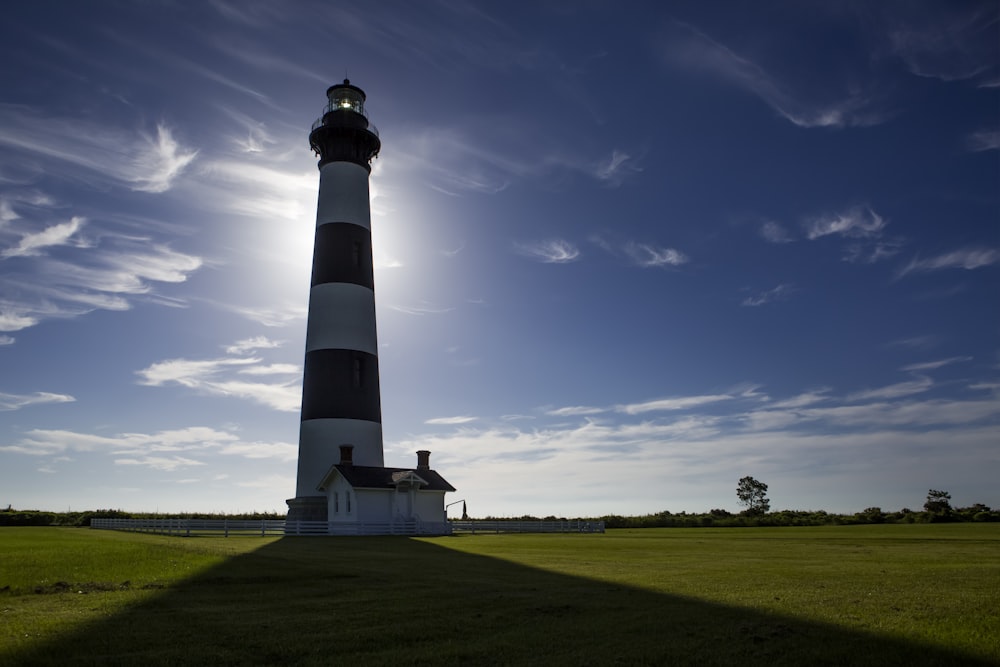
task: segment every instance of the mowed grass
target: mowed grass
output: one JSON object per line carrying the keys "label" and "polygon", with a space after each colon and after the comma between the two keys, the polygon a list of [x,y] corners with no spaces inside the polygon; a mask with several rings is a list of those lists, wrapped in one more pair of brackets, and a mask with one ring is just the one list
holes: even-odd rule
{"label": "mowed grass", "polygon": [[77,529],[0,528],[0,664],[175,665],[179,664],[374,665],[732,665],[968,665],[1000,663],[1000,526],[985,524],[750,529],[655,529],[611,531],[604,535],[482,535],[445,538],[182,538]]}

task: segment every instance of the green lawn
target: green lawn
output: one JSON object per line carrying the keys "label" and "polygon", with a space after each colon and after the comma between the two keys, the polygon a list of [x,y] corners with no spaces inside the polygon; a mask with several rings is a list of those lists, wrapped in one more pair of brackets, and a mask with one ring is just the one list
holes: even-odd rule
{"label": "green lawn", "polygon": [[468,665],[610,665],[950,665],[1000,664],[1000,524],[947,524],[755,529],[655,529],[611,531],[603,535],[484,535],[426,539],[383,537],[297,538],[182,538],[65,528],[0,528],[0,664],[175,665],[179,664]]}

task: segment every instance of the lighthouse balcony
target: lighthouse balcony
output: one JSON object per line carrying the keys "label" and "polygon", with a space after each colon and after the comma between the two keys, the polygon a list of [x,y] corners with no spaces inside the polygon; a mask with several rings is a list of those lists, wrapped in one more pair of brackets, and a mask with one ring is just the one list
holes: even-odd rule
{"label": "lighthouse balcony", "polygon": [[345,113],[337,108],[326,112],[312,124],[311,131],[314,131],[325,124],[360,127],[366,129],[377,137],[380,135],[376,126],[370,122],[365,114],[360,114],[364,118],[363,123],[360,118],[354,121],[344,122],[338,117]]}

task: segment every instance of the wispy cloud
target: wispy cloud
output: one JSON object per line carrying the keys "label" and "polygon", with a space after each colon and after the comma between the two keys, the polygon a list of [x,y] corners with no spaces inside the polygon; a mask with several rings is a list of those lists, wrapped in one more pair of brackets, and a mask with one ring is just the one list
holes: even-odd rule
{"label": "wispy cloud", "polygon": [[142,456],[140,457],[122,457],[114,459],[115,465],[137,466],[146,467],[163,471],[171,472],[181,468],[185,468],[205,465],[205,462],[181,456]]}
{"label": "wispy cloud", "polygon": [[979,152],[1000,149],[1000,130],[993,129],[987,130],[980,130],[969,135],[966,140],[966,146],[970,151]]}
{"label": "wispy cloud", "polygon": [[79,231],[86,221],[83,217],[73,216],[69,221],[50,226],[39,232],[24,234],[16,246],[0,251],[0,257],[6,258],[22,256],[28,256],[41,254],[42,250],[49,247],[67,244],[72,237]]}
{"label": "wispy cloud", "polygon": [[819,216],[807,222],[806,227],[807,239],[813,240],[830,235],[837,235],[852,238],[867,238],[879,236],[887,222],[870,208],[862,207],[855,207],[843,212]]}
{"label": "wispy cloud", "polygon": [[988,4],[945,4],[914,6],[911,11],[889,13],[887,30],[890,46],[914,75],[948,81],[977,80],[988,82],[997,78],[1000,68],[996,60],[996,34],[997,20],[995,6]]}
{"label": "wispy cloud", "polygon": [[445,128],[428,128],[398,138],[391,169],[403,171],[426,182],[429,186],[443,193],[457,196],[464,193],[495,194],[503,191],[513,183],[529,180],[536,184],[562,184],[569,178],[580,175],[607,186],[618,187],[633,175],[642,171],[638,158],[630,152],[616,148],[609,155],[600,157],[585,153],[573,144],[561,145],[553,135],[542,128],[525,124],[521,118],[517,123],[500,118],[490,118],[483,120],[471,120]]}
{"label": "wispy cloud", "polygon": [[16,249],[21,264],[8,272],[0,286],[0,331],[14,331],[33,326],[46,319],[80,316],[97,309],[110,310],[128,310],[136,297],[154,298],[154,283],[181,283],[202,266],[202,259],[144,239],[137,239],[105,233],[94,245],[78,244],[72,253],[63,253],[60,258],[49,257],[39,251],[65,238],[83,223],[74,223],[51,234],[33,238]]}
{"label": "wispy cloud", "polygon": [[470,423],[476,421],[479,417],[471,416],[453,416],[449,417],[440,417],[427,419],[424,423],[431,425],[456,425]]}
{"label": "wispy cloud", "polygon": [[544,414],[551,416],[584,416],[598,414],[606,412],[606,408],[587,406],[568,406],[549,410]]}
{"label": "wispy cloud", "polygon": [[779,409],[779,410],[800,408],[830,400],[830,389],[824,388],[805,392],[796,396],[781,400],[768,403],[767,406],[769,410]]}
{"label": "wispy cloud", "polygon": [[284,462],[293,461],[297,455],[297,445],[284,442],[243,441],[237,434],[228,431],[198,426],[147,433],[122,433],[108,436],[64,430],[34,429],[26,432],[20,440],[10,445],[0,445],[0,452],[33,456],[48,457],[52,465],[69,460],[65,454],[84,452],[108,455],[118,465],[145,467],[165,471],[173,471],[183,468],[206,465],[218,456],[252,459],[273,459]]}
{"label": "wispy cloud", "polygon": [[76,400],[73,396],[46,392],[37,392],[32,394],[20,395],[16,394],[0,393],[0,411],[11,411],[34,405],[73,402]]}
{"label": "wispy cloud", "polygon": [[626,253],[636,265],[644,268],[657,267],[675,267],[689,262],[688,257],[679,250],[672,248],[660,247],[649,244],[633,242],[629,242],[623,247]]}
{"label": "wispy cloud", "polygon": [[989,248],[968,248],[954,251],[926,259],[914,259],[899,271],[897,276],[901,277],[911,273],[935,271],[945,269],[959,269],[972,270],[992,265],[1000,262],[1000,250]]}
{"label": "wispy cloud", "polygon": [[278,348],[284,343],[270,339],[265,336],[258,336],[241,340],[225,347],[226,354],[243,354],[257,350]]}
{"label": "wispy cloud", "polygon": [[612,153],[609,159],[605,162],[599,163],[593,173],[597,179],[610,185],[619,186],[629,175],[643,170],[635,162],[630,155],[622,151],[616,149]]}
{"label": "wispy cloud", "polygon": [[136,172],[133,189],[140,191],[159,193],[169,190],[177,176],[194,160],[198,151],[184,148],[174,139],[169,128],[163,125],[158,125],[155,137],[143,136],[144,143],[137,152],[134,161]]}
{"label": "wispy cloud", "polygon": [[552,239],[528,243],[515,243],[515,250],[523,256],[545,263],[567,263],[577,260],[580,256],[580,251],[576,246],[568,241],[560,239]]}
{"label": "wispy cloud", "polygon": [[803,85],[797,90],[749,57],[740,54],[710,37],[693,26],[682,22],[674,22],[669,36],[662,41],[662,52],[665,62],[671,66],[694,72],[705,72],[755,95],[781,116],[795,125],[806,128],[823,127],[868,126],[883,122],[887,115],[876,109],[876,95],[854,85],[839,88],[832,84],[818,88],[823,94],[805,94]]}
{"label": "wispy cloud", "polygon": [[66,164],[74,168],[82,167],[133,190],[158,193],[167,191],[195,158],[199,151],[181,145],[173,136],[172,130],[165,124],[157,124],[155,137],[142,132],[127,132],[118,128],[103,126],[79,117],[50,117],[28,107],[0,103],[0,144],[47,161],[52,165]]}
{"label": "wispy cloud", "polygon": [[[7,335],[0,335],[0,346],[15,344],[15,339],[12,337]],[[0,330],[2,330],[2,325],[0,325]]]}
{"label": "wispy cloud", "polygon": [[416,304],[389,304],[387,307],[392,310],[411,315],[445,314],[454,310],[454,307],[442,306],[425,301]]}
{"label": "wispy cloud", "polygon": [[[155,363],[136,372],[139,377],[139,384],[154,387],[177,385],[213,396],[225,396],[254,402],[279,411],[294,412],[299,410],[301,393],[297,368],[289,364],[261,364],[261,359],[253,357],[227,357],[207,360],[171,359]],[[240,375],[296,375],[292,380],[277,383],[249,382],[238,377]]]}
{"label": "wispy cloud", "polygon": [[925,392],[932,388],[934,384],[930,377],[918,376],[916,379],[898,383],[879,388],[860,391],[847,395],[847,401],[852,402],[894,399]]}
{"label": "wispy cloud", "polygon": [[908,372],[921,372],[938,369],[949,365],[971,361],[973,357],[964,356],[959,357],[954,357],[926,362],[916,363],[902,367],[900,370]]}
{"label": "wispy cloud", "polygon": [[282,307],[276,308],[272,306],[238,306],[226,303],[216,303],[217,307],[236,313],[250,320],[267,327],[284,327],[296,321],[304,320],[309,312],[306,304],[286,304]]}
{"label": "wispy cloud", "polygon": [[771,289],[746,297],[741,303],[742,306],[751,307],[758,307],[773,302],[787,299],[795,290],[794,286],[787,284],[781,284]]}
{"label": "wispy cloud", "polygon": [[707,395],[667,398],[637,403],[621,405],[616,407],[617,411],[632,415],[649,412],[685,410],[709,404],[732,400],[734,396],[727,394],[717,394],[713,395]]}
{"label": "wispy cloud", "polygon": [[761,225],[760,232],[761,236],[767,241],[771,243],[787,243],[793,240],[787,230],[780,224],[774,221],[766,221]]}

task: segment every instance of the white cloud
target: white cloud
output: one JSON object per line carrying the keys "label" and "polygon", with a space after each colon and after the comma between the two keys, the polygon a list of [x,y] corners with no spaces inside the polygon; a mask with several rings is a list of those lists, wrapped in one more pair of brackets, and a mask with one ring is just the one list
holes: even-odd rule
{"label": "white cloud", "polygon": [[33,326],[38,323],[38,319],[17,311],[21,310],[20,306],[11,307],[11,305],[5,304],[0,299],[0,331],[18,331]]}
{"label": "white cloud", "polygon": [[471,416],[454,416],[450,417],[441,417],[428,419],[423,423],[431,425],[453,425],[469,423],[477,420],[479,417]]}
{"label": "white cloud", "polygon": [[518,253],[526,257],[546,263],[569,263],[579,258],[580,252],[578,248],[570,242],[559,239],[553,239],[532,243],[515,244],[515,248]]}
{"label": "white cloud", "polygon": [[[44,404],[73,402],[77,399],[69,395],[46,392],[37,392],[32,394],[23,395],[0,393],[0,411],[11,411],[34,405]],[[14,339],[10,339],[11,344]]]}
{"label": "white cloud", "polygon": [[907,66],[914,75],[947,81],[980,80],[984,86],[997,76],[996,48],[996,7],[988,3],[973,3],[966,5],[955,3],[921,5],[917,11],[889,12],[887,31],[888,41],[894,52]]}
{"label": "white cloud", "polygon": [[585,406],[568,406],[565,407],[549,410],[544,413],[551,416],[581,416],[599,414],[608,411],[604,408]]}
{"label": "white cloud", "polygon": [[77,116],[69,117],[47,117],[33,109],[22,105],[0,104],[0,144],[48,161],[54,165],[67,164],[75,168],[82,167],[134,190],[157,193],[168,191],[176,179],[193,160],[199,151],[184,147],[174,139],[170,128],[163,124],[157,125],[155,138],[143,133],[133,133],[95,123]]}
{"label": "white cloud", "polygon": [[178,451],[217,446],[221,443],[238,439],[234,434],[205,427],[191,427],[164,431],[151,434],[125,433],[114,436],[101,436],[64,430],[32,429],[15,445],[0,447],[0,450],[25,454],[54,456],[69,451],[85,452],[102,451],[121,453]]}
{"label": "white cloud", "polygon": [[424,301],[417,305],[389,304],[387,307],[392,310],[403,313],[413,315],[444,314],[453,311],[454,307],[438,306],[428,302]]}
{"label": "white cloud", "polygon": [[298,456],[298,445],[284,442],[270,443],[255,442],[251,443],[235,442],[223,446],[219,451],[223,454],[238,456],[253,459],[273,458],[282,461],[296,461]]}
{"label": "white cloud", "polygon": [[69,221],[51,226],[37,233],[23,235],[17,246],[0,251],[0,257],[6,258],[22,256],[37,255],[44,248],[66,244],[69,240],[86,222],[84,218],[75,215]]}
{"label": "white cloud", "polygon": [[867,92],[855,82],[849,85],[837,86],[831,82],[821,87],[812,86],[813,94],[806,94],[807,84],[801,84],[795,90],[783,80],[757,63],[709,37],[691,25],[675,21],[669,35],[662,40],[662,54],[667,64],[688,71],[709,73],[756,96],[781,116],[795,125],[807,128],[824,127],[868,126],[883,122],[887,116],[875,109],[876,94]]}
{"label": "white cloud", "polygon": [[678,266],[687,262],[688,258],[681,252],[672,248],[664,248],[642,243],[630,242],[624,246],[625,251],[637,265],[644,268],[653,267]]}
{"label": "white cloud", "polygon": [[133,190],[161,193],[170,189],[174,181],[195,158],[199,151],[184,148],[174,139],[169,128],[161,124],[157,126],[156,137],[143,136],[144,143],[138,150],[134,160],[135,172]]}
{"label": "white cloud", "polygon": [[[210,395],[231,397],[251,401],[279,411],[294,412],[300,410],[301,388],[298,376],[298,368],[290,364],[261,364],[261,359],[253,357],[228,357],[208,360],[172,359],[154,363],[136,372],[139,377],[139,384],[149,386],[163,386],[174,384]],[[233,375],[297,375],[292,381],[278,383],[250,382],[238,378]]]}
{"label": "white cloud", "polygon": [[858,238],[866,238],[877,237],[886,225],[886,221],[870,208],[856,207],[841,213],[820,216],[807,223],[807,239],[812,240],[834,234],[847,237]]}
{"label": "white cloud", "polygon": [[685,410],[723,401],[731,400],[733,396],[726,394],[707,395],[659,399],[645,402],[616,406],[617,411],[632,415],[655,411],[664,411]]}
{"label": "white cloud", "polygon": [[277,363],[260,366],[255,366],[239,370],[239,374],[256,375],[301,374],[301,369],[297,364]]}
{"label": "white cloud", "polygon": [[202,266],[203,259],[149,241],[110,233],[102,233],[94,246],[78,245],[71,251],[62,253],[58,259],[39,253],[40,249],[61,243],[82,225],[82,218],[74,218],[72,222],[22,240],[18,247],[7,251],[6,256],[21,255],[0,284],[0,331],[15,331],[29,327],[48,319],[80,316],[96,309],[127,311],[136,295],[160,303],[177,303],[159,298],[154,292],[154,283],[181,283]]}
{"label": "white cloud", "polygon": [[276,308],[268,306],[251,307],[234,306],[230,304],[212,304],[219,307],[236,313],[250,320],[267,327],[284,327],[295,321],[303,320],[307,317],[308,309],[305,304],[287,304],[281,308]]}
{"label": "white cloud", "polygon": [[[15,343],[15,339],[13,337],[6,335],[0,335],[0,346],[10,345]],[[2,326],[0,326],[0,330],[2,330]]]}
{"label": "white cloud", "polygon": [[772,289],[747,297],[741,302],[741,306],[755,307],[776,301],[787,299],[795,290],[791,285],[785,284],[780,284]]}
{"label": "white cloud", "polygon": [[979,152],[1000,149],[1000,130],[994,129],[982,130],[973,133],[967,137],[966,145],[969,150],[975,152]]}
{"label": "white cloud", "polygon": [[230,380],[207,382],[200,386],[210,393],[250,400],[279,411],[290,412],[299,412],[301,405],[301,385],[297,382],[285,384],[278,384],[256,383]]}
{"label": "white cloud", "polygon": [[612,153],[609,159],[605,162],[599,164],[594,171],[594,175],[597,179],[610,185],[617,186],[624,182],[625,178],[633,173],[643,170],[635,164],[630,155],[622,151],[616,149]]}
{"label": "white cloud", "polygon": [[137,371],[141,379],[139,384],[150,386],[161,386],[172,382],[189,387],[198,387],[208,378],[215,375],[226,366],[256,364],[261,362],[259,358],[223,358],[221,359],[205,360],[171,359],[155,363],[144,369]]}
{"label": "white cloud", "polygon": [[954,357],[932,361],[912,364],[902,367],[900,370],[908,372],[917,372],[933,370],[952,364],[971,361],[972,357],[965,356],[963,357]]}
{"label": "white cloud", "polygon": [[771,243],[787,243],[793,240],[785,228],[775,221],[766,221],[761,225],[760,232],[761,236],[767,241]]}
{"label": "white cloud", "polygon": [[852,402],[876,400],[885,400],[898,398],[928,391],[934,384],[930,377],[920,376],[916,379],[879,388],[861,391],[847,395],[847,400]]}
{"label": "white cloud", "polygon": [[915,259],[897,273],[899,277],[915,272],[924,272],[945,269],[957,268],[971,270],[991,265],[1000,262],[1000,250],[989,248],[969,248],[951,252],[926,259]]}
{"label": "white cloud", "polygon": [[779,401],[772,402],[767,405],[769,410],[790,409],[803,407],[825,401],[830,400],[829,389],[824,388],[803,393],[793,397]]}
{"label": "white cloud", "polygon": [[225,348],[226,354],[243,354],[257,350],[278,348],[284,343],[270,339],[265,336],[257,336],[251,338],[240,340]]}
{"label": "white cloud", "polygon": [[[112,436],[102,436],[63,430],[35,429],[27,432],[20,441],[12,445],[0,446],[0,452],[49,457],[52,462],[69,460],[64,454],[68,452],[83,452],[102,453],[111,457],[117,465],[138,466],[167,471],[173,471],[182,468],[206,465],[216,456],[236,457],[248,459],[273,459],[284,462],[293,461],[297,456],[297,445],[281,442],[243,442],[236,434],[207,427],[189,427],[152,433],[123,433]],[[229,475],[217,475],[214,479],[224,479]]]}
{"label": "white cloud", "polygon": [[185,457],[175,456],[171,457],[155,456],[144,456],[135,458],[117,458],[113,460],[116,465],[131,465],[145,467],[169,472],[182,468],[205,465],[204,462]]}

